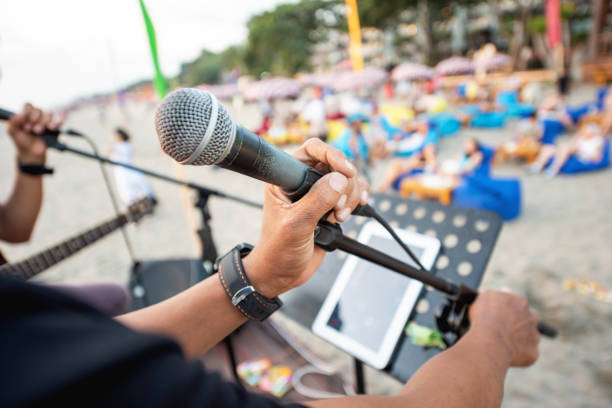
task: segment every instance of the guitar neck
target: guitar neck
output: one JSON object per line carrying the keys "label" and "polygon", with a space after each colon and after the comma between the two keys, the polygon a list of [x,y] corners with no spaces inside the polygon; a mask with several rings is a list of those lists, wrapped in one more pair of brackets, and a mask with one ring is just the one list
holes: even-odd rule
{"label": "guitar neck", "polygon": [[103,223],[59,244],[43,251],[23,261],[11,264],[7,264],[0,266],[0,276],[5,276],[16,277],[25,280],[29,279],[76,253],[84,248],[125,225],[129,221],[126,215],[121,215]]}

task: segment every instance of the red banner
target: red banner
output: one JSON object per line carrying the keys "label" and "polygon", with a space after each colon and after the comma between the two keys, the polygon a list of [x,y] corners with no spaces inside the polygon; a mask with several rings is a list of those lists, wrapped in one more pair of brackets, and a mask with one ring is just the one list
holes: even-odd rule
{"label": "red banner", "polygon": [[562,43],[561,18],[560,0],[547,0],[546,7],[547,36],[547,39],[550,47],[553,48]]}

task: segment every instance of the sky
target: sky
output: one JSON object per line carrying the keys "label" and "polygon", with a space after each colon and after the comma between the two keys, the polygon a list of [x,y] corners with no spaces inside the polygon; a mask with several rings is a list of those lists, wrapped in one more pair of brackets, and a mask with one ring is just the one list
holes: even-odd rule
{"label": "sky", "polygon": [[[78,0],[28,0],[6,1],[0,12],[0,107],[16,110],[27,100],[44,108],[51,108],[80,96],[113,90],[140,79],[152,78],[153,72],[150,53],[142,16],[137,0],[112,0],[100,1]],[[155,26],[161,65],[166,76],[177,75],[181,64],[198,56],[203,48],[219,51],[230,45],[245,42],[247,34],[246,23],[251,16],[287,0],[144,0]]]}

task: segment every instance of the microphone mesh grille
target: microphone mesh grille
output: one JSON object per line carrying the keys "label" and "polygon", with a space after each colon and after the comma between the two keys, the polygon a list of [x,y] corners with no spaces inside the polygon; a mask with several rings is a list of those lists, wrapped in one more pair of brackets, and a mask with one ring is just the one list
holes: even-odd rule
{"label": "microphone mesh grille", "polygon": [[[213,104],[213,100],[209,92],[190,88],[184,88],[171,93],[161,102],[155,114],[155,125],[162,150],[175,160],[182,163],[189,158],[202,141],[210,122]],[[201,153],[191,164],[196,165],[211,165],[218,162],[228,147],[232,135],[233,121],[223,105],[217,102],[218,106],[218,114],[215,126]]]}

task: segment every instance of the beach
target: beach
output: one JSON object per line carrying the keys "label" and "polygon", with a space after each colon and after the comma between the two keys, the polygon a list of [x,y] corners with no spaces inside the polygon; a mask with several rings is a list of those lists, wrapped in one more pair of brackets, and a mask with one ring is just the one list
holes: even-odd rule
{"label": "beach", "polygon": [[[605,287],[612,287],[612,169],[575,176],[559,176],[551,180],[541,175],[527,175],[524,166],[511,163],[495,166],[493,171],[496,176],[520,177],[522,182],[522,215],[516,220],[505,224],[489,264],[481,289],[507,288],[527,297],[537,314],[560,330],[559,339],[542,339],[539,362],[527,369],[510,369],[506,383],[503,407],[609,407],[612,403],[612,305],[564,290],[562,283],[565,278],[593,279]],[[100,168],[96,162],[67,153],[49,151],[48,164],[55,168],[55,174],[45,180],[45,200],[31,243],[18,245],[0,244],[0,249],[10,261],[18,261],[113,217],[114,211],[104,184]],[[198,215],[190,204],[194,196],[175,185],[162,181],[150,179],[159,203],[154,215],[127,229],[132,243],[136,260],[197,257],[199,251],[193,232],[199,222]],[[263,183],[229,171],[207,167],[178,167],[161,152],[153,124],[154,104],[142,102],[129,102],[126,107],[128,129],[131,134],[135,152],[134,165],[175,176],[181,171],[187,180],[258,202],[263,202]],[[116,232],[35,278],[36,282],[53,283],[113,282],[127,284],[132,260],[120,233]],[[224,253],[239,242],[257,243],[262,211],[214,196],[210,200],[211,221],[218,252]],[[96,107],[87,107],[71,113],[67,125],[88,134],[104,153],[110,142],[113,130],[121,121],[119,107],[114,103],[102,112]],[[512,138],[517,122],[511,122],[502,130],[462,129],[458,136],[441,140],[441,158],[457,156],[465,139],[473,135],[485,144],[495,145]],[[333,363],[351,381],[352,360],[343,353],[279,315],[277,320],[288,327],[299,340]],[[15,172],[13,147],[3,128],[0,132],[0,197],[3,201],[10,192]],[[397,391],[402,385],[388,376],[368,368],[369,393],[382,394]],[[239,110],[229,109],[232,116],[247,127],[257,126],[257,107],[252,105]],[[594,89],[583,85],[572,94],[570,101],[578,103],[593,97]],[[90,150],[84,141],[66,137],[61,140],[75,147]],[[374,179],[381,175],[388,162],[382,162],[374,170]]]}

